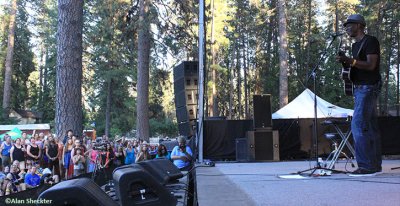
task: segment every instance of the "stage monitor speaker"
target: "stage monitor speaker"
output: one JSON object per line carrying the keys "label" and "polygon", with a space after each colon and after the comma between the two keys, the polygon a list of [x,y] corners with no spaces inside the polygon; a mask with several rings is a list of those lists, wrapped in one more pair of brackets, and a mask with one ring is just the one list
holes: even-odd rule
{"label": "stage monitor speaker", "polygon": [[182,173],[170,160],[166,159],[153,159],[151,160],[145,161],[137,163],[141,166],[152,175],[156,178],[155,179],[163,185],[167,184],[172,181],[176,180],[183,177]]}
{"label": "stage monitor speaker", "polygon": [[249,159],[248,148],[248,142],[247,144],[248,139],[246,138],[236,138],[236,161],[248,161]]}
{"label": "stage monitor speaker", "polygon": [[254,129],[257,130],[272,130],[272,123],[271,102],[271,95],[267,94],[263,94],[265,95],[253,95],[253,100],[254,120]]}
{"label": "stage monitor speaker", "polygon": [[147,206],[159,206],[157,205],[175,206],[177,203],[177,199],[163,186],[147,171],[141,166],[137,164],[131,164],[131,165],[119,167],[115,169],[113,173],[113,177],[115,188],[116,194],[120,201],[120,204],[124,206],[136,205]]}
{"label": "stage monitor speaker", "polygon": [[79,178],[60,182],[46,190],[39,195],[38,199],[45,200],[51,200],[51,204],[56,206],[61,205],[88,205],[111,206],[118,206],[118,204],[109,197],[95,182],[90,179],[86,178]]}
{"label": "stage monitor speaker", "polygon": [[249,160],[254,161],[279,161],[279,135],[278,130],[273,130],[275,131],[248,131],[247,134],[248,142],[247,146],[249,153]]}

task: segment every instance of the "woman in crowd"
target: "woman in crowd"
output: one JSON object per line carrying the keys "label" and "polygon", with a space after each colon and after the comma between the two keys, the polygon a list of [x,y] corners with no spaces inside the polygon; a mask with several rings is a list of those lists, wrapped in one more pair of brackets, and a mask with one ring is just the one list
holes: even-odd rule
{"label": "woman in crowd", "polygon": [[169,152],[167,150],[166,146],[162,144],[159,144],[157,151],[156,159],[157,158],[164,158],[170,160],[171,160],[171,156]]}
{"label": "woman in crowd", "polygon": [[93,149],[93,145],[92,148],[88,150],[89,152],[89,159],[88,172],[93,172],[95,168],[96,164],[96,160],[100,154],[98,150]]}
{"label": "woman in crowd", "polygon": [[74,176],[78,176],[84,173],[85,169],[84,165],[85,161],[85,157],[82,155],[82,151],[80,147],[76,147],[74,152],[74,156],[72,158],[73,162]]}
{"label": "woman in crowd", "polygon": [[64,146],[60,138],[58,137],[54,137],[54,139],[57,145],[58,150],[58,154],[57,158],[58,156],[59,166],[59,173],[56,175],[58,175],[60,179],[61,178],[63,177],[63,174],[65,174],[63,166],[63,148]]}
{"label": "woman in crowd", "polygon": [[40,147],[36,144],[36,142],[34,138],[31,138],[31,142],[30,145],[27,146],[27,159],[32,161],[32,164],[39,164],[40,157],[41,155],[41,151]]}
{"label": "woman in crowd", "polygon": [[26,150],[24,146],[24,145],[21,144],[22,142],[20,138],[17,138],[14,145],[13,146],[10,151],[11,157],[11,162],[13,162],[16,160],[18,160],[19,164],[19,169],[24,170],[25,170],[25,154]]}
{"label": "woman in crowd", "polygon": [[115,158],[115,154],[113,150],[112,145],[109,143],[108,142],[106,146],[106,150],[105,154],[102,155],[102,159],[104,160],[103,163],[104,161],[104,166],[105,168],[109,168],[110,165],[112,165],[113,161]]}
{"label": "woman in crowd", "polygon": [[128,141],[127,145],[127,149],[126,147],[123,152],[124,152],[125,158],[125,163],[126,165],[131,164],[135,162],[135,151],[133,147],[133,145],[131,141]]}
{"label": "woman in crowd", "polygon": [[135,155],[139,154],[140,150],[139,143],[137,139],[134,139],[133,144],[134,151]]}
{"label": "woman in crowd", "polygon": [[50,135],[47,140],[48,142],[45,147],[45,153],[47,157],[48,161],[48,168],[55,174],[59,174],[59,162],[58,155],[59,157],[58,150],[58,146],[52,135]]}
{"label": "woman in crowd", "polygon": [[0,148],[0,159],[2,160],[1,163],[3,167],[10,165],[12,162],[11,163],[10,151],[13,145],[12,142],[11,137],[7,135],[5,135],[4,138],[4,142],[1,143]]}
{"label": "woman in crowd", "polygon": [[150,160],[151,158],[151,156],[148,150],[148,145],[146,141],[144,141],[141,145],[139,154],[136,157],[135,163],[147,160]]}
{"label": "woman in crowd", "polygon": [[117,147],[117,152],[116,150],[115,155],[116,159],[114,160],[114,164],[117,166],[124,165],[125,160],[125,156],[123,151],[124,149],[122,145],[123,144],[119,144]]}
{"label": "woman in crowd", "polygon": [[72,176],[71,175],[72,171],[69,171],[69,169],[71,161],[71,152],[73,148],[73,142],[71,138],[68,138],[63,150],[63,163],[65,170],[65,174],[64,178],[67,179]]}

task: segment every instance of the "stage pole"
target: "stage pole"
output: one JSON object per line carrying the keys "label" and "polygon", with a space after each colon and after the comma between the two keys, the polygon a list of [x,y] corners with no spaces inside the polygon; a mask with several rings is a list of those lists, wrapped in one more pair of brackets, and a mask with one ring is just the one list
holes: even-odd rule
{"label": "stage pole", "polygon": [[197,131],[198,139],[199,161],[201,163],[203,163],[203,128],[204,106],[204,0],[199,0],[199,31],[198,29],[199,35],[199,46],[198,44],[199,49],[198,66],[199,78],[199,82],[198,95],[199,93],[198,102],[198,122]]}

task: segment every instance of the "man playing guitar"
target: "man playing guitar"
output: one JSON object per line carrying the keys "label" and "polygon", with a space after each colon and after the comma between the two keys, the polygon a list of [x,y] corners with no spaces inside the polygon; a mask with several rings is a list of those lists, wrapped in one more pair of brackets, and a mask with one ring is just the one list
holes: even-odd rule
{"label": "man playing guitar", "polygon": [[382,171],[381,162],[382,164],[381,153],[381,143],[376,116],[377,99],[379,94],[381,84],[379,71],[380,59],[380,47],[379,42],[376,37],[365,34],[364,30],[366,25],[364,17],[358,14],[354,14],[349,16],[344,24],[347,34],[356,40],[352,45],[352,54],[353,58],[348,57],[343,54],[337,56],[336,60],[344,65],[351,65],[351,71],[350,78],[354,85],[353,91],[354,101],[354,112],[352,120],[351,127],[355,144],[355,154],[358,166],[358,169],[351,173],[350,176],[372,176]]}

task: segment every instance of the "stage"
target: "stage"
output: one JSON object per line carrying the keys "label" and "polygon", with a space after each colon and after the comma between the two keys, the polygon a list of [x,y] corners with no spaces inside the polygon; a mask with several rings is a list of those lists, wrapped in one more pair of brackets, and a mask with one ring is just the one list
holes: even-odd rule
{"label": "stage", "polygon": [[[315,161],[311,162],[305,161],[273,162],[241,163],[227,163],[217,162],[215,167],[196,167],[197,195],[199,206],[208,205],[249,206],[253,205],[294,206],[305,206],[314,205],[335,206],[339,205],[344,206],[377,206],[381,205],[388,206],[398,206],[400,203],[400,169],[394,170],[390,168],[400,167],[400,160],[383,160],[383,173],[373,177],[350,177],[345,174],[333,174],[330,176],[306,177],[302,179],[283,179],[282,176],[299,171],[307,169],[315,165]],[[349,163],[346,166],[346,161],[342,160],[335,166],[337,170],[345,171],[346,169],[350,171],[354,170]]]}

